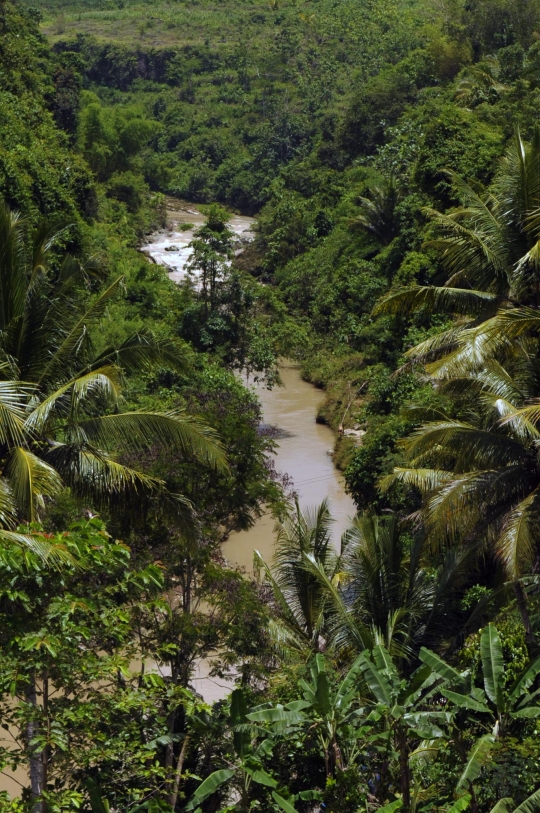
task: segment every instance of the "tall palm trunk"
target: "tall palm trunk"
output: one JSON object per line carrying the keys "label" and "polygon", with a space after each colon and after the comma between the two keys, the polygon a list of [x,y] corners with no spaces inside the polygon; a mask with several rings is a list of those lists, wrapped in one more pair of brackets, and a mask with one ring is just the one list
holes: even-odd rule
{"label": "tall palm trunk", "polygon": [[[42,754],[37,752],[31,744],[32,740],[39,734],[39,727],[34,714],[33,718],[28,723],[26,727],[26,743],[30,753],[29,762],[29,771],[31,787],[31,795],[34,803],[32,809],[33,813],[43,813],[41,796],[43,791],[43,783],[44,775]],[[35,674],[32,673],[25,691],[25,697],[26,703],[37,709],[37,691]]]}
{"label": "tall palm trunk", "polygon": [[527,602],[527,597],[523,588],[523,587],[519,581],[515,581],[513,584],[517,605],[525,631],[525,637],[529,658],[532,659],[537,653],[538,648],[534,634],[531,625]]}

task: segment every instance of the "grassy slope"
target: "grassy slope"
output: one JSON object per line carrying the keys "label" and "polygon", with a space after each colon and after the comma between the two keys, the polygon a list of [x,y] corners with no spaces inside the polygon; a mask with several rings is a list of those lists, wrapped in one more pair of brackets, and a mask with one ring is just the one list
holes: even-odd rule
{"label": "grassy slope", "polygon": [[[221,122],[216,131],[226,132],[232,118],[249,125],[265,119],[263,96],[268,94],[273,103],[280,96],[291,113],[301,112],[310,115],[342,110],[347,104],[353,88],[389,62],[396,62],[408,51],[423,42],[425,27],[433,17],[431,0],[310,0],[306,3],[295,0],[247,3],[236,0],[192,0],[188,2],[128,2],[123,9],[88,10],[88,4],[62,0],[60,10],[58,0],[37,0],[36,4],[44,14],[42,29],[51,43],[72,39],[78,34],[91,35],[98,43],[121,46],[143,53],[158,49],[203,48],[206,53],[219,55],[220,66],[202,69],[194,63],[194,83],[198,91],[197,106],[218,105]],[[237,87],[232,72],[245,63],[244,73],[249,84],[243,88],[245,95],[226,92]]]}
{"label": "grassy slope", "polygon": [[[216,42],[241,42],[256,49],[275,28],[277,18],[281,21],[297,17],[311,30],[320,45],[355,45],[366,53],[372,53],[374,49],[387,52],[392,38],[398,54],[400,47],[399,40],[408,34],[408,21],[414,28],[420,23],[428,23],[433,12],[423,0],[380,0],[376,2],[360,2],[327,0],[280,2],[245,3],[234,0],[220,3],[197,0],[188,3],[174,2],[161,2],[131,3],[124,8],[96,10],[76,2],[64,2],[62,9],[48,0],[36,0],[34,5],[43,11],[43,29],[53,43],[71,34],[88,33],[103,41],[140,46],[175,46],[203,44],[205,39],[214,38]],[[361,51],[349,55],[356,63]],[[372,38],[377,26],[378,40]]]}

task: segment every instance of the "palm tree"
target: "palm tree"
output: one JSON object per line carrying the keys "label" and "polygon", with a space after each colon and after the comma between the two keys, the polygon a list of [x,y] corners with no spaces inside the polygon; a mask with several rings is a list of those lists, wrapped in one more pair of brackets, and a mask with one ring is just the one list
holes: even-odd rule
{"label": "palm tree", "polygon": [[119,347],[107,349],[98,355],[93,352],[91,334],[123,282],[118,277],[104,292],[90,296],[87,283],[93,271],[68,255],[57,268],[52,261],[51,250],[57,236],[41,228],[29,246],[25,224],[21,217],[0,203],[0,529],[10,532],[18,523],[36,520],[46,497],[53,497],[66,485],[76,494],[97,506],[125,504],[141,508],[159,500],[161,504],[185,513],[189,505],[183,497],[167,493],[164,482],[121,464],[114,455],[119,450],[143,450],[154,444],[176,448],[208,465],[224,466],[223,454],[214,432],[196,419],[178,410],[163,413],[139,411],[121,412],[120,403],[122,377],[126,372],[143,369],[159,358],[175,368],[184,366],[171,344],[157,342],[151,334],[132,335]]}
{"label": "palm tree", "polygon": [[[526,144],[518,133],[502,162],[491,191],[481,191],[454,174],[450,173],[463,205],[446,215],[430,209],[424,210],[434,229],[434,237],[425,244],[438,254],[441,265],[450,275],[444,286],[417,286],[390,292],[377,306],[375,313],[401,314],[420,310],[441,311],[458,317],[458,321],[448,330],[427,340],[408,352],[409,357],[417,361],[431,363],[427,370],[433,375],[450,376],[455,369],[462,370],[464,365],[477,366],[493,356],[496,346],[502,353],[508,343],[501,333],[501,325],[503,321],[519,322],[523,336],[525,317],[529,318],[540,306],[540,127],[536,126],[531,144]],[[538,332],[539,324],[537,320],[533,328]]]}
{"label": "palm tree", "polygon": [[379,304],[379,311],[394,312],[426,308],[441,309],[460,317],[450,329],[408,351],[409,359],[426,364],[426,370],[438,388],[455,396],[452,414],[415,414],[421,425],[404,444],[409,466],[396,470],[386,483],[398,480],[418,487],[425,497],[423,516],[432,545],[460,541],[492,549],[514,587],[531,651],[534,646],[521,579],[538,559],[537,537],[540,520],[540,472],[538,460],[539,412],[533,400],[538,398],[540,334],[540,128],[536,126],[531,144],[525,144],[519,134],[504,158],[490,193],[480,193],[457,177],[453,177],[465,205],[448,215],[428,211],[437,236],[428,244],[437,251],[450,277],[445,287],[418,287],[392,293]]}
{"label": "palm tree", "polygon": [[275,640],[282,648],[303,653],[325,650],[330,645],[337,651],[360,652],[378,645],[386,647],[397,657],[407,661],[425,644],[444,631],[446,636],[453,622],[448,609],[449,586],[459,586],[470,568],[471,551],[463,547],[447,552],[435,574],[425,537],[407,534],[394,515],[382,517],[370,514],[357,517],[342,538],[342,554],[338,557],[331,547],[328,529],[330,520],[327,503],[323,502],[316,510],[302,512],[297,502],[294,512],[277,526],[278,540],[273,566],[269,567],[259,552],[255,552],[256,564],[264,570],[266,578],[273,590],[277,619],[272,626]]}
{"label": "palm tree", "polygon": [[500,96],[510,88],[500,80],[501,66],[496,56],[487,56],[480,62],[465,69],[457,85],[456,101],[468,105],[475,105],[492,100]]}
{"label": "palm tree", "polygon": [[[523,350],[514,356],[513,373],[496,361],[489,362],[479,371],[464,371],[461,376],[441,383],[440,388],[456,396],[456,415],[431,412],[412,434],[401,443],[409,463],[395,471],[381,482],[383,488],[397,481],[418,488],[425,498],[421,514],[431,546],[435,549],[460,542],[479,551],[492,550],[514,588],[527,635],[528,647],[535,648],[521,582],[538,562],[540,554],[539,534],[540,528],[540,430],[540,405],[527,403],[537,392],[539,359]],[[415,410],[417,419],[422,419],[422,410]]]}
{"label": "palm tree", "polygon": [[429,547],[423,534],[411,535],[395,515],[378,516],[372,513],[357,516],[342,538],[342,553],[336,566],[336,575],[330,580],[312,556],[308,558],[311,571],[318,576],[327,593],[326,608],[328,641],[338,650],[360,651],[382,645],[399,659],[409,661],[422,645],[443,633],[447,637],[455,621],[448,610],[449,586],[457,587],[463,580],[470,565],[471,553],[464,548],[448,552],[435,572]]}
{"label": "palm tree", "polygon": [[331,519],[326,499],[316,508],[303,511],[296,499],[294,510],[281,522],[276,525],[276,550],[271,568],[265,561],[259,552],[255,550],[255,564],[264,571],[265,577],[273,592],[277,619],[272,625],[273,637],[280,646],[302,652],[323,650],[326,645],[324,623],[325,589],[317,575],[312,573],[306,565],[309,555],[328,579],[332,578],[337,558],[331,543],[330,532]]}
{"label": "palm tree", "polygon": [[358,226],[369,233],[374,235],[383,245],[389,245],[397,235],[399,230],[396,214],[396,208],[401,198],[401,194],[394,177],[390,176],[381,183],[368,189],[367,196],[359,197],[360,214],[349,222],[351,226]]}

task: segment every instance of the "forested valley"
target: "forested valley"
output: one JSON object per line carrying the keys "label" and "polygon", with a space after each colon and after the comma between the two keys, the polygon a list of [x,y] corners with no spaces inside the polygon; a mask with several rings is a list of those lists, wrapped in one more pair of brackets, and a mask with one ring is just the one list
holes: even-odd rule
{"label": "forested valley", "polygon": [[[540,804],[540,0],[31,0],[0,0],[0,725],[0,813],[464,813],[539,813]],[[334,430],[332,457],[357,511],[340,540],[333,531],[331,504],[308,505],[275,459],[281,436],[264,418],[258,392],[280,388],[284,358],[300,366],[302,378],[325,393],[314,419]],[[204,216],[204,223],[178,226],[192,235],[187,276],[179,282],[141,251],[153,236],[166,233],[174,205]],[[226,541],[253,528],[263,515],[275,523],[273,555],[254,552],[253,568],[237,566],[226,557]],[[214,702],[202,695],[194,678],[202,665],[226,690]],[[252,239],[239,240],[231,226],[234,215],[255,217]]]}

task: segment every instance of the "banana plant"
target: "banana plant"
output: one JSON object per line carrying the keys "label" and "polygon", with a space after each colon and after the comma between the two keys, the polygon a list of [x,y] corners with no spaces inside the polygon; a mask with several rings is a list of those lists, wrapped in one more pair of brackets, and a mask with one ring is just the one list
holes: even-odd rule
{"label": "banana plant", "polygon": [[528,664],[511,686],[507,687],[503,652],[500,637],[497,629],[491,622],[482,631],[480,642],[480,651],[484,689],[473,686],[469,672],[459,673],[454,670],[434,653],[424,648],[420,651],[420,658],[426,664],[440,677],[445,676],[453,684],[442,689],[441,693],[457,709],[462,710],[471,715],[480,715],[483,723],[490,726],[493,739],[504,736],[515,723],[520,720],[540,717],[540,688],[530,691],[540,671],[540,656]]}
{"label": "banana plant", "polygon": [[[475,785],[497,739],[506,735],[518,721],[540,717],[540,688],[531,690],[540,671],[540,656],[528,664],[511,686],[507,687],[502,646],[497,628],[491,622],[481,631],[480,650],[484,689],[474,686],[469,671],[459,673],[431,651],[423,648],[420,653],[420,658],[434,673],[447,682],[440,690],[440,694],[447,699],[453,708],[465,718],[472,717],[476,723],[480,722],[488,729],[487,733],[477,739],[471,747],[462,773],[456,786],[456,794],[468,793],[472,798],[471,809],[477,809]],[[459,722],[460,730],[467,726],[462,718]]]}
{"label": "banana plant", "polygon": [[[514,801],[511,797],[506,797],[499,800],[489,813],[539,813],[540,809],[540,790],[538,790],[521,803],[516,807]],[[445,813],[460,813],[470,807],[473,808],[474,799],[471,794],[467,794],[458,799]]]}
{"label": "banana plant", "polygon": [[540,790],[538,790],[530,796],[515,808],[513,799],[509,796],[498,801],[496,805],[492,809],[489,813],[539,813],[540,809]]}
{"label": "banana plant", "polygon": [[285,736],[294,729],[302,728],[316,735],[325,759],[326,777],[334,776],[337,771],[342,771],[358,757],[360,742],[375,719],[367,719],[360,705],[358,679],[361,665],[358,657],[336,689],[332,688],[327,670],[325,657],[318,653],[310,665],[310,681],[300,680],[299,685],[303,692],[303,700],[298,700],[283,706],[260,708],[247,715],[253,723],[270,724],[275,733]]}
{"label": "banana plant", "polygon": [[270,788],[276,806],[288,813],[295,813],[293,805],[276,791],[279,783],[264,769],[264,763],[271,757],[274,744],[269,731],[261,729],[252,723],[244,694],[241,689],[232,691],[229,724],[232,735],[232,744],[238,761],[236,765],[215,771],[206,778],[197,789],[185,809],[187,811],[193,810],[225,784],[234,780],[234,786],[239,794],[239,808],[243,811],[250,810],[250,798],[253,784]]}
{"label": "banana plant", "polygon": [[410,756],[413,750],[412,746],[415,741],[431,741],[445,738],[447,728],[453,716],[447,710],[431,709],[429,706],[433,696],[448,679],[442,675],[434,675],[429,665],[425,664],[419,668],[407,680],[401,677],[390,654],[383,646],[377,646],[369,653],[364,652],[358,657],[364,681],[375,701],[375,706],[371,713],[377,715],[382,724],[379,736],[381,743],[386,746],[387,757],[397,759],[399,764],[400,788],[403,807],[407,810],[411,810],[411,775]]}
{"label": "banana plant", "polygon": [[[540,809],[540,790],[538,790],[516,807],[511,797],[506,797],[498,801],[489,813],[539,813]],[[462,813],[469,808],[472,798],[470,794],[463,795],[454,803],[445,809],[444,813]],[[403,803],[402,799],[399,799],[378,809],[375,813],[396,813],[403,808]]]}

